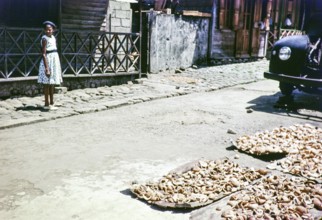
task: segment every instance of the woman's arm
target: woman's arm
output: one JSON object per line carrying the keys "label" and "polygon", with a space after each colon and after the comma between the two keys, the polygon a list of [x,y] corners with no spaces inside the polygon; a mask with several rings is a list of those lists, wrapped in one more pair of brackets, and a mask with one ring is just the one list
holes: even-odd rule
{"label": "woman's arm", "polygon": [[42,41],[42,55],[43,61],[45,68],[46,74],[49,78],[50,74],[49,67],[48,65],[46,53],[46,48],[47,42],[45,38],[43,38]]}

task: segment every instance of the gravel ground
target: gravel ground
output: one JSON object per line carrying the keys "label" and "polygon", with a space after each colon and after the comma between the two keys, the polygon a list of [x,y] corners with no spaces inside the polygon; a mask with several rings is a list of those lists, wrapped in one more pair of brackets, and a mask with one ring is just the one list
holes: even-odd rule
{"label": "gravel ground", "polygon": [[288,126],[298,123],[309,123],[320,127],[322,122],[320,96],[314,96],[296,92],[297,110],[275,107],[280,95],[277,82],[262,79],[263,72],[268,66],[267,60],[257,62],[195,69],[189,69],[181,73],[164,73],[149,75],[147,79],[141,79],[134,83],[118,86],[70,91],[64,94],[56,94],[59,110],[46,112],[39,107],[43,102],[42,97],[29,98],[25,97],[10,99],[0,102],[1,110],[7,113],[1,113],[0,148],[0,219],[31,220],[35,219],[58,220],[75,219],[106,220],[150,219],[159,220],[192,220],[219,219],[220,212],[215,209],[222,204],[223,200],[201,209],[193,210],[181,210],[161,209],[136,199],[129,191],[132,182],[144,182],[157,179],[183,164],[203,158],[208,159],[231,158],[240,165],[257,168],[265,168],[273,158],[264,160],[236,151],[231,147],[232,141],[244,134],[253,134],[258,131],[270,130],[278,126]]}
{"label": "gravel ground", "polygon": [[239,84],[254,82],[263,79],[263,71],[268,69],[268,60],[262,60],[256,62],[209,67],[204,67],[195,69],[191,68],[179,73],[164,72],[157,74],[151,74],[146,78],[139,79],[134,82],[128,82],[128,84],[109,87],[92,88],[69,91],[63,94],[55,94],[56,105],[59,109],[56,111],[46,111],[42,108],[44,103],[43,96],[31,97],[20,97],[8,99],[0,101],[0,129],[23,125],[87,113],[100,111],[122,106],[129,105],[159,99],[189,94],[195,92],[207,92],[216,90]]}

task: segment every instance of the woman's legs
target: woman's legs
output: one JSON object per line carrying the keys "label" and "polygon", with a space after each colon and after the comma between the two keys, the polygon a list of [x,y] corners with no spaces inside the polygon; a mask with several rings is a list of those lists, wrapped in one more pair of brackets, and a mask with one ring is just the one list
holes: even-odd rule
{"label": "woman's legs", "polygon": [[44,84],[43,91],[44,89],[45,104],[45,106],[49,106],[49,96],[50,90],[49,92],[50,88],[50,85]]}
{"label": "woman's legs", "polygon": [[49,85],[49,91],[50,101],[50,105],[53,105],[54,103],[54,85]]}
{"label": "woman's legs", "polygon": [[[52,105],[54,104],[54,87],[56,86],[48,84],[44,84],[44,91],[45,101],[45,105],[46,109],[50,109],[53,110],[58,109]],[[50,106],[51,104],[52,106]]]}

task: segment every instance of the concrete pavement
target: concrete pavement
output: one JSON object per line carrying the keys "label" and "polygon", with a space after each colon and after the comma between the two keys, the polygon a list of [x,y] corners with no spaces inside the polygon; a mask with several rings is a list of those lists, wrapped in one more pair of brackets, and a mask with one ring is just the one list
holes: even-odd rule
{"label": "concrete pavement", "polygon": [[75,115],[106,110],[113,108],[164,98],[189,94],[195,92],[208,92],[240,84],[249,83],[264,79],[263,72],[268,69],[268,61],[265,59],[255,62],[232,64],[220,66],[196,68],[190,68],[185,70],[180,73],[168,72],[163,72],[156,74],[149,74],[147,78],[138,79],[127,84],[108,87],[91,88],[68,91],[64,93],[55,94],[55,104],[59,109],[47,111],[43,109],[44,101],[43,96],[29,97],[20,97],[0,100],[0,129],[4,129],[33,123],[67,117]]}

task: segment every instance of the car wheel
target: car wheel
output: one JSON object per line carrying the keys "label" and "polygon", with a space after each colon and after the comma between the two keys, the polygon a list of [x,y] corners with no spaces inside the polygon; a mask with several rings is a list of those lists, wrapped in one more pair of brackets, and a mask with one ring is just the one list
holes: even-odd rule
{"label": "car wheel", "polygon": [[293,85],[286,83],[280,82],[279,86],[280,90],[283,95],[287,96],[291,95],[294,89],[294,85]]}

